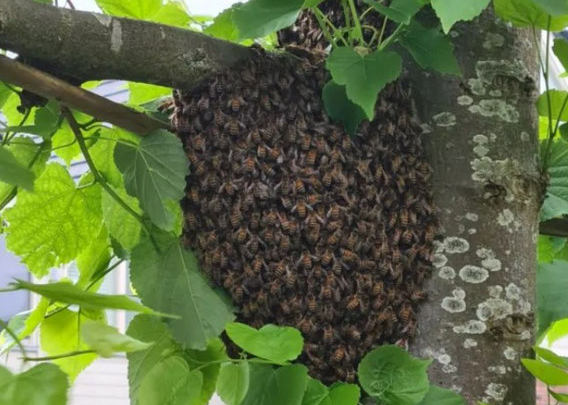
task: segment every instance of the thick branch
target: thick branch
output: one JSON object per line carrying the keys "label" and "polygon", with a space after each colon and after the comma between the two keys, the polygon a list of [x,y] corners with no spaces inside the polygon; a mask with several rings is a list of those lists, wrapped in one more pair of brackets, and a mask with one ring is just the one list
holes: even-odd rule
{"label": "thick branch", "polygon": [[183,29],[136,20],[117,18],[99,14],[58,8],[28,0],[0,0],[0,47],[30,58],[41,65],[42,70],[53,72],[81,81],[103,79],[119,79],[143,82],[178,88],[189,88],[205,76],[233,66],[251,56],[253,51],[248,48]]}
{"label": "thick branch", "polygon": [[83,112],[96,118],[101,121],[108,122],[135,133],[143,135],[155,129],[168,127],[169,126],[144,114],[106,99],[100,96],[69,84],[52,76],[8,58],[0,54],[0,80],[14,84],[29,91],[47,98],[53,98],[72,108]]}

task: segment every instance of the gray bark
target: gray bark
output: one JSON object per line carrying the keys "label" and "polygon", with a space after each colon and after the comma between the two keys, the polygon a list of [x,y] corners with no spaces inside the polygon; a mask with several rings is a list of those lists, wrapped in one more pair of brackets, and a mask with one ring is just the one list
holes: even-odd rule
{"label": "gray bark", "polygon": [[[425,140],[434,171],[433,182],[435,202],[440,211],[443,239],[435,256],[436,269],[429,283],[429,299],[419,314],[419,333],[410,350],[419,355],[436,359],[430,370],[433,383],[460,391],[469,402],[484,401],[491,404],[534,405],[534,381],[522,367],[518,359],[529,355],[533,339],[534,281],[541,183],[537,155],[537,119],[534,104],[538,76],[536,50],[531,44],[529,32],[513,29],[498,21],[490,11],[472,23],[459,24],[454,31],[456,50],[464,76],[459,78],[438,75],[411,68],[408,77],[413,83],[418,115],[425,124]],[[50,8],[25,0],[0,0],[0,46],[44,62],[57,71],[81,79],[124,79],[180,87],[189,87],[205,75],[234,65],[251,54],[248,49],[183,30],[130,20]]]}
{"label": "gray bark", "polygon": [[206,75],[228,68],[251,56],[253,50],[228,42],[219,40],[193,31],[131,19],[111,17],[106,15],[52,7],[29,0],[0,0],[0,47],[34,59],[45,70],[72,78],[79,82],[87,80],[118,79],[143,82],[178,88],[189,88]]}
{"label": "gray bark", "polygon": [[413,83],[418,114],[425,124],[425,140],[433,168],[434,199],[440,214],[442,238],[434,258],[435,268],[428,287],[429,298],[419,314],[419,334],[411,349],[420,356],[435,358],[430,372],[432,382],[462,393],[469,403],[485,402],[492,404],[535,405],[534,381],[521,365],[520,357],[531,357],[530,348],[534,340],[534,296],[539,207],[541,183],[538,161],[536,100],[538,78],[537,53],[528,31],[513,29],[495,18],[490,10],[472,23],[458,24],[452,33],[463,77],[455,78],[414,70],[408,76]]}

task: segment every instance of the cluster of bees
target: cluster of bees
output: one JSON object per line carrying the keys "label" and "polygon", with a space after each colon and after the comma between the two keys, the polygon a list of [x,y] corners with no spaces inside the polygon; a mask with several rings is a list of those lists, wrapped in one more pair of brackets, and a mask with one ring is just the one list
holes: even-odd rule
{"label": "cluster of bees", "polygon": [[375,345],[387,342],[403,342],[415,334],[417,305],[425,298],[422,285],[429,272],[436,223],[429,188],[430,167],[425,161],[417,124],[413,121],[408,91],[399,83],[388,86],[381,94],[377,105],[375,121],[362,123],[355,137],[350,138],[341,127],[330,122],[323,109],[320,92],[327,79],[324,67],[293,59],[285,60],[260,53],[258,57],[231,71],[220,73],[188,91],[175,90],[173,123],[191,163],[186,196],[182,204],[185,216],[184,243],[197,253],[202,269],[215,284],[222,287],[230,294],[237,309],[239,320],[255,327],[270,323],[297,327],[306,339],[301,361],[308,366],[312,375],[326,382],[354,380],[357,361]]}

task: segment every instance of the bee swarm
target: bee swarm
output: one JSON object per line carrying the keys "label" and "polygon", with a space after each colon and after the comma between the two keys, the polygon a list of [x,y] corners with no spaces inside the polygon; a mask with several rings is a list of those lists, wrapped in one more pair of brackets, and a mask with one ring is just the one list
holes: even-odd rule
{"label": "bee swarm", "polygon": [[358,362],[374,345],[390,342],[404,342],[416,332],[416,308],[425,295],[421,285],[429,273],[435,224],[429,186],[430,168],[425,159],[419,136],[421,129],[412,118],[410,96],[401,83],[389,85],[381,93],[377,104],[375,121],[363,123],[353,139],[325,116],[320,94],[327,78],[324,68],[292,59],[284,63],[260,52],[258,57],[237,69],[219,74],[189,91],[175,91],[173,123],[191,162],[191,173],[187,180],[187,194],[182,204],[185,215],[184,242],[196,252],[203,270],[215,284],[221,286],[232,296],[240,321],[258,327],[270,323],[298,327],[305,339],[305,348],[300,360],[308,366],[312,375],[328,383],[338,380],[353,381]]}

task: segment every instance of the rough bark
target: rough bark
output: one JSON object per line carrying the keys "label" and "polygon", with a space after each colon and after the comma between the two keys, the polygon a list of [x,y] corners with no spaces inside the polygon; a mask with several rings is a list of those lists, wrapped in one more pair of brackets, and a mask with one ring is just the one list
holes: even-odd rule
{"label": "rough bark", "polygon": [[418,355],[435,359],[431,369],[431,380],[435,383],[461,392],[469,402],[484,401],[490,404],[534,405],[534,381],[521,365],[518,359],[528,356],[534,339],[533,315],[539,204],[541,185],[537,154],[537,118],[534,106],[538,76],[537,51],[531,44],[529,32],[513,29],[495,18],[490,9],[472,23],[459,24],[452,33],[463,77],[455,78],[415,70],[408,74],[414,85],[418,114],[424,122],[425,138],[434,172],[433,181],[435,203],[439,209],[443,237],[434,258],[435,270],[429,285],[429,299],[419,314],[419,334],[411,349]]}
{"label": "rough bark", "polygon": [[204,76],[235,65],[250,56],[252,51],[248,48],[210,37],[188,30],[131,19],[111,17],[107,15],[58,8],[28,0],[0,0],[0,47],[31,58],[45,70],[67,76],[78,81],[106,79],[118,79],[150,83],[179,88],[189,88]]}

